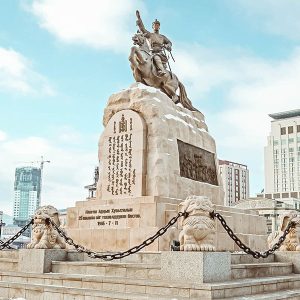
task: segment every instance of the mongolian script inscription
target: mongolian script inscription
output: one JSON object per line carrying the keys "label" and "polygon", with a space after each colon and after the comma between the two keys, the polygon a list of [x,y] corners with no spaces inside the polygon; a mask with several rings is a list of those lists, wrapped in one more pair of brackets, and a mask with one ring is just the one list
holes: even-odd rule
{"label": "mongolian script inscription", "polygon": [[140,196],[143,194],[139,191],[142,186],[142,177],[144,138],[144,132],[142,120],[138,114],[132,111],[125,110],[116,113],[110,121],[105,131],[104,146],[104,168],[102,186],[102,195],[106,198],[114,198]]}
{"label": "mongolian script inscription", "polygon": [[203,182],[215,185],[219,185],[218,184],[215,161],[215,157],[214,153],[212,153],[203,149],[183,142],[177,139],[179,155],[180,171],[180,176],[188,178],[196,181]]}

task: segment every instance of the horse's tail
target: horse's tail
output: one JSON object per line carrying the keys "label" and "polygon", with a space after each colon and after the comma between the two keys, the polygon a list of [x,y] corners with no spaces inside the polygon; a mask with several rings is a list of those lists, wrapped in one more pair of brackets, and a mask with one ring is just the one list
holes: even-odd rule
{"label": "horse's tail", "polygon": [[199,111],[195,108],[194,108],[191,101],[188,97],[184,86],[180,81],[178,81],[179,89],[179,100],[180,102],[183,106],[184,107],[192,111]]}

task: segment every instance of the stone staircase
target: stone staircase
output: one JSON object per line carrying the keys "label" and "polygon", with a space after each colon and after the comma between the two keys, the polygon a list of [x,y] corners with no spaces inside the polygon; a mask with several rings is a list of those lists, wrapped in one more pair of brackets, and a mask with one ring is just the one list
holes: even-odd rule
{"label": "stone staircase", "polygon": [[182,281],[172,281],[164,279],[161,273],[160,258],[160,253],[138,253],[114,262],[95,261],[80,253],[68,252],[67,261],[52,261],[52,273],[28,273],[18,269],[18,251],[0,251],[0,300],[5,299],[21,297],[27,300],[57,300],[77,299],[81,300],[102,299],[108,300],[117,299],[130,299],[141,300],[145,299],[162,300],[205,299],[300,299],[300,274],[293,274],[293,264],[289,262],[276,262],[276,255],[272,255],[265,259],[256,260],[247,254],[231,254],[231,280],[224,282],[207,283],[187,282],[182,277]]}

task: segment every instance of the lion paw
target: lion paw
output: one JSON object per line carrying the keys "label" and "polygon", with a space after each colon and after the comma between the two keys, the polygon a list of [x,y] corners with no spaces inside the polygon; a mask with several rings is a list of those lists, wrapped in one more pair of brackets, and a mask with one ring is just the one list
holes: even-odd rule
{"label": "lion paw", "polygon": [[30,243],[27,245],[27,249],[31,249],[35,248],[36,243],[35,245],[35,243]]}
{"label": "lion paw", "polygon": [[202,244],[204,245],[200,245],[200,251],[215,251],[215,246],[210,244]]}
{"label": "lion paw", "polygon": [[34,248],[37,249],[48,249],[49,248],[45,242],[40,242],[36,245],[35,246]]}
{"label": "lion paw", "polygon": [[186,244],[188,245],[184,245],[183,248],[184,251],[200,251],[200,249],[199,245],[195,244]]}

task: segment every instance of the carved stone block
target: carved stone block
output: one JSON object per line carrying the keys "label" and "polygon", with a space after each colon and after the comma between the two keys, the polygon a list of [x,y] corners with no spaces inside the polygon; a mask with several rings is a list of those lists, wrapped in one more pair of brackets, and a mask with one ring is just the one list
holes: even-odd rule
{"label": "carved stone block", "polygon": [[98,150],[102,152],[103,164],[103,169],[101,170],[102,190],[102,199],[112,199],[125,198],[144,195],[146,169],[144,161],[145,159],[145,149],[146,145],[145,140],[145,134],[146,128],[143,120],[140,115],[132,110],[122,110],[113,116],[108,123],[103,134],[104,142],[103,147]]}
{"label": "carved stone block", "polygon": [[217,175],[215,161],[215,154],[203,149],[181,141],[177,139],[179,155],[180,171],[180,176],[188,178],[197,181],[208,183],[215,185],[218,185]]}

